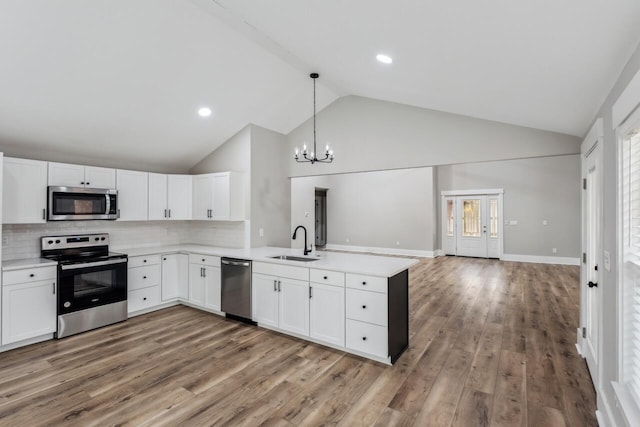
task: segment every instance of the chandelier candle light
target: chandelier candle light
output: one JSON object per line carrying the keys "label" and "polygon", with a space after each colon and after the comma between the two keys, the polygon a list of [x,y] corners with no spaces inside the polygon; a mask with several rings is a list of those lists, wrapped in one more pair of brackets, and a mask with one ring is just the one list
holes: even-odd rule
{"label": "chandelier candle light", "polygon": [[[308,152],[306,144],[303,144],[302,153],[297,147],[295,150],[295,154],[294,158],[297,162],[302,163],[308,162],[312,164],[317,162],[324,163],[331,163],[334,158],[333,151],[326,145],[324,153],[324,157],[320,158],[317,157],[316,141],[316,80],[320,75],[317,73],[311,73],[310,76],[313,80],[313,151]],[[300,156],[301,153],[302,159]]]}

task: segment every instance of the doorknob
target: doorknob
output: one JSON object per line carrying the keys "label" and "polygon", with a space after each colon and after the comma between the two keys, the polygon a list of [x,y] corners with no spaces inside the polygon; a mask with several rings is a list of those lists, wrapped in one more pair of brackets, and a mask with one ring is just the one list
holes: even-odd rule
{"label": "doorknob", "polygon": [[598,285],[598,284],[591,281],[589,281],[588,284],[589,288],[597,287]]}

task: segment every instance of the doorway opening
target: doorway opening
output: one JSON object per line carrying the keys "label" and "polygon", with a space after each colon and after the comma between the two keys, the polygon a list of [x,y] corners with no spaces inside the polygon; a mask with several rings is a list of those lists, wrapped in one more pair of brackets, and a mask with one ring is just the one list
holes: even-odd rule
{"label": "doorway opening", "polygon": [[327,243],[327,189],[323,189],[315,188],[315,247],[319,249],[325,247]]}
{"label": "doorway opening", "polygon": [[442,244],[445,255],[449,255],[488,258],[501,258],[503,253],[503,189],[493,189],[489,190],[471,190],[445,191],[441,192],[442,204]]}

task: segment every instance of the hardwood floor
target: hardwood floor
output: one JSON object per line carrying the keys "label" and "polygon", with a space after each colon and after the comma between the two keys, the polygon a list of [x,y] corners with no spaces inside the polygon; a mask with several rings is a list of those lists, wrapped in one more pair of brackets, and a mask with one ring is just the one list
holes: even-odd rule
{"label": "hardwood floor", "polygon": [[370,425],[463,426],[595,426],[595,395],[585,363],[575,351],[575,332],[578,325],[578,267],[503,262],[490,260],[445,257],[423,260],[410,271],[410,347],[392,368],[335,350],[181,306],[133,318],[127,322],[58,341],[49,341],[0,354],[0,426],[89,425],[173,426],[178,425],[260,425],[277,426],[338,424],[344,426]]}

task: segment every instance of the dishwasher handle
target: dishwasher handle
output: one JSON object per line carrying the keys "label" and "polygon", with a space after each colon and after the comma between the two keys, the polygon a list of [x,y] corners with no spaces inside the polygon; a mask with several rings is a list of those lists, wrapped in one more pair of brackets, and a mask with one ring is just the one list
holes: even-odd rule
{"label": "dishwasher handle", "polygon": [[248,262],[242,262],[234,261],[222,260],[221,263],[225,265],[238,266],[250,267],[250,263]]}

